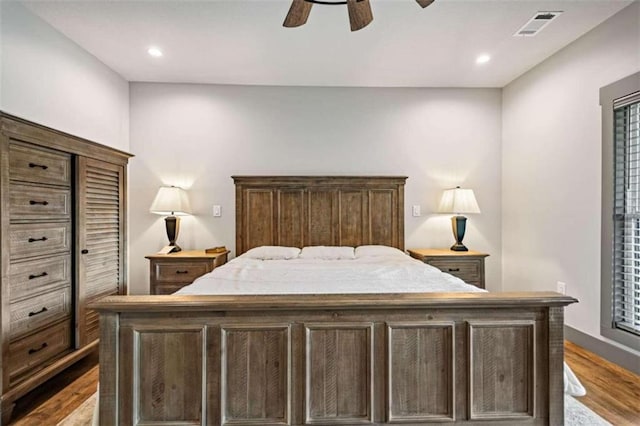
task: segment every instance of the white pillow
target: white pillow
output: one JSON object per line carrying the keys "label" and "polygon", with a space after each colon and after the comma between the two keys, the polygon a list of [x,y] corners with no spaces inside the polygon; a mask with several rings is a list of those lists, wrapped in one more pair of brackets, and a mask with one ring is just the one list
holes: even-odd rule
{"label": "white pillow", "polygon": [[407,256],[405,253],[398,249],[393,247],[381,245],[365,245],[359,246],[355,249],[355,258],[370,257],[377,257],[381,256],[388,257]]}
{"label": "white pillow", "polygon": [[272,246],[261,246],[250,249],[242,255],[250,259],[268,260],[286,260],[296,258],[299,256],[301,249],[296,247]]}
{"label": "white pillow", "polygon": [[331,260],[354,259],[355,257],[353,247],[345,246],[309,246],[303,248],[299,257],[303,259],[316,259]]}

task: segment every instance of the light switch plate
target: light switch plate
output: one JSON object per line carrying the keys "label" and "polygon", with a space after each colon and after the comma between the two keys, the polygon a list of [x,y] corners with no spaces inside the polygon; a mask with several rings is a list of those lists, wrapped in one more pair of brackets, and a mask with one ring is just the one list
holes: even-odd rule
{"label": "light switch plate", "polygon": [[557,283],[557,292],[562,294],[566,294],[566,283],[559,281]]}
{"label": "light switch plate", "polygon": [[420,217],[421,215],[421,209],[420,205],[413,205],[412,209],[412,213],[414,217]]}
{"label": "light switch plate", "polygon": [[214,205],[213,208],[213,216],[216,217],[221,217],[221,206],[219,205]]}

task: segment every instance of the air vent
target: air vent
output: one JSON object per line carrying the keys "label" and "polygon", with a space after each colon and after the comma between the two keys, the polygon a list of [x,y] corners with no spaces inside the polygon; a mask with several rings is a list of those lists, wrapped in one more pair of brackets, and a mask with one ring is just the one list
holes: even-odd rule
{"label": "air vent", "polygon": [[563,11],[539,11],[524,25],[513,35],[516,37],[531,37],[536,35],[552,21],[560,15]]}

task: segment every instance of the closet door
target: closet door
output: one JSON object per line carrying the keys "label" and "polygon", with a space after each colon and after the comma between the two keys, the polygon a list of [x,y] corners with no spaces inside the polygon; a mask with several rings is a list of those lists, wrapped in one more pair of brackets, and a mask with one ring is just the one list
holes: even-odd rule
{"label": "closet door", "polygon": [[76,236],[77,242],[77,290],[78,346],[80,347],[92,342],[99,337],[98,313],[87,308],[87,304],[103,296],[126,293],[125,282],[125,185],[125,170],[123,166],[84,157],[77,157],[76,167],[78,203]]}

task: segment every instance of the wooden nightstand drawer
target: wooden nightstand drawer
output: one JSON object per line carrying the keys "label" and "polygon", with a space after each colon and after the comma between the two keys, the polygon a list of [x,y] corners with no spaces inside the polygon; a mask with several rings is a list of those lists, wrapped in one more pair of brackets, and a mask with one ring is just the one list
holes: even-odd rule
{"label": "wooden nightstand drawer", "polygon": [[460,278],[466,282],[470,282],[472,281],[476,282],[481,280],[482,270],[482,260],[429,260],[425,262],[445,272]]}
{"label": "wooden nightstand drawer", "polygon": [[158,284],[158,283],[153,286],[153,294],[158,295],[169,295],[174,293],[180,290],[187,285],[191,284],[191,282],[184,282],[186,283],[170,284]]}
{"label": "wooden nightstand drawer", "polygon": [[408,251],[411,256],[439,269],[444,272],[455,276],[470,284],[474,285],[480,288],[485,288],[484,260],[489,254],[472,251],[464,252],[458,252],[445,249],[412,249]]}
{"label": "wooden nightstand drawer", "polygon": [[159,262],[155,263],[155,270],[156,282],[161,283],[189,283],[210,270],[207,262],[194,262],[175,262],[167,263]]}
{"label": "wooden nightstand drawer", "polygon": [[196,251],[183,251],[166,255],[150,255],[145,257],[150,260],[150,294],[158,295],[167,294],[171,294],[185,286],[190,284],[197,278],[211,271],[215,268],[226,263],[228,252],[209,254],[202,250]]}

